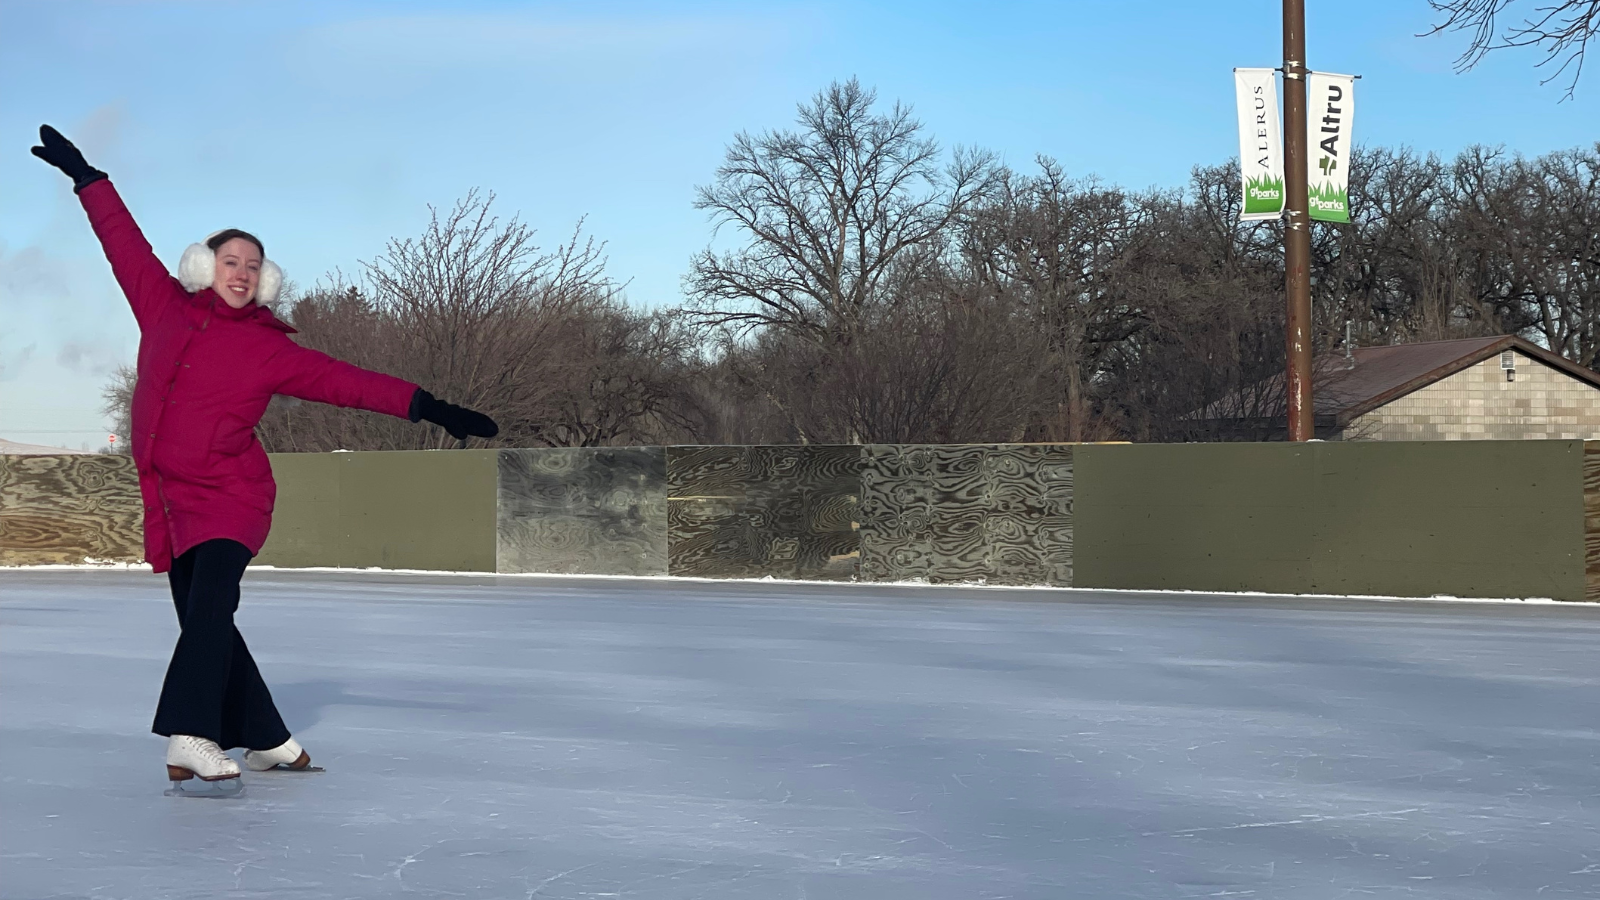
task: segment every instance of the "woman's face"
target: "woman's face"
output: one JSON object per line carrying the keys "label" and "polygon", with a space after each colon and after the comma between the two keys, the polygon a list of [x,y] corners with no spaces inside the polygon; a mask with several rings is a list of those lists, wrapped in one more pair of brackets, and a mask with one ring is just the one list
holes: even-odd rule
{"label": "woman's face", "polygon": [[216,266],[212,288],[233,308],[241,309],[253,302],[257,290],[263,258],[255,244],[242,238],[233,238],[218,247],[215,252]]}

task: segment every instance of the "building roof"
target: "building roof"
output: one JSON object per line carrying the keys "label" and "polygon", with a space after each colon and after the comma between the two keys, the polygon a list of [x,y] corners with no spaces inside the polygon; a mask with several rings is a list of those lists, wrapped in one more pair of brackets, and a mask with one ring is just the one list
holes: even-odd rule
{"label": "building roof", "polygon": [[1370,411],[1509,350],[1515,350],[1600,389],[1600,375],[1515,335],[1360,348],[1351,351],[1352,366],[1343,354],[1331,354],[1318,359],[1313,369],[1313,401],[1315,416],[1332,418],[1340,427]]}
{"label": "building roof", "polygon": [[[1313,362],[1313,386],[1314,426],[1320,433],[1336,434],[1361,415],[1512,349],[1600,390],[1600,374],[1516,336],[1497,336],[1479,338],[1360,348],[1352,350],[1348,358],[1341,351],[1318,356]],[[1188,418],[1197,425],[1224,429],[1274,427],[1285,424],[1283,376],[1282,372],[1225,396]]]}
{"label": "building roof", "polygon": [[65,448],[14,442],[0,438],[0,455],[50,455],[73,454],[92,454],[94,451],[77,450]]}

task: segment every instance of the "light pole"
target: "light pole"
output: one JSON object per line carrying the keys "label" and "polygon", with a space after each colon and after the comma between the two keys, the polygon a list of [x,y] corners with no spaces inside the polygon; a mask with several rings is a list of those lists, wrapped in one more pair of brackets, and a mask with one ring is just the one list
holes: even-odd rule
{"label": "light pole", "polygon": [[1283,7],[1285,192],[1285,230],[1287,319],[1286,332],[1286,389],[1288,440],[1303,441],[1314,438],[1314,413],[1312,397],[1311,312],[1309,277],[1310,247],[1310,222],[1308,213],[1307,132],[1307,108],[1304,0],[1284,0]]}

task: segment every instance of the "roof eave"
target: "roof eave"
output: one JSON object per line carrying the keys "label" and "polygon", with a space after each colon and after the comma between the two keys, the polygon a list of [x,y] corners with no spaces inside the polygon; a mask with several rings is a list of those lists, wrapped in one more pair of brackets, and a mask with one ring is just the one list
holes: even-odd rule
{"label": "roof eave", "polygon": [[[1473,366],[1512,347],[1522,344],[1532,347],[1528,342],[1514,336],[1505,336],[1469,354],[1462,356],[1399,385],[1339,411],[1336,417],[1339,426],[1344,427],[1357,418],[1406,395]],[[1600,387],[1600,380],[1596,380],[1595,385]]]}

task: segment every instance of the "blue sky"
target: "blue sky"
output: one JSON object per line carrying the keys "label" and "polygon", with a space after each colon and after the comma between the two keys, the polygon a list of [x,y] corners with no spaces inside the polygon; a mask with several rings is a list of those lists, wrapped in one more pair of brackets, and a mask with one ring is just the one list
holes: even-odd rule
{"label": "blue sky", "polygon": [[[886,102],[909,102],[941,143],[985,146],[1019,167],[1046,153],[1073,172],[1133,187],[1181,185],[1192,165],[1222,161],[1235,153],[1231,67],[1280,64],[1279,2],[862,2],[760,3],[264,2],[0,1],[0,438],[76,447],[104,442],[99,392],[111,367],[134,359],[138,334],[65,178],[27,154],[42,121],[60,128],[115,180],[161,257],[173,265],[186,244],[231,225],[256,231],[292,280],[307,284],[336,269],[353,275],[393,237],[417,234],[434,206],[447,207],[473,187],[495,192],[502,215],[520,214],[551,245],[586,215],[588,232],[608,243],[610,270],[640,305],[676,304],[687,259],[710,240],[709,223],[691,205],[694,185],[707,183],[734,133],[787,126],[797,105],[832,80],[857,76]],[[1309,0],[1308,57],[1313,68],[1361,74],[1355,140],[1450,154],[1478,142],[1534,155],[1600,138],[1600,72],[1563,103],[1561,85],[1541,86],[1537,52],[1502,52],[1465,76],[1450,70],[1464,37],[1418,38],[1431,19],[1425,0]]]}

